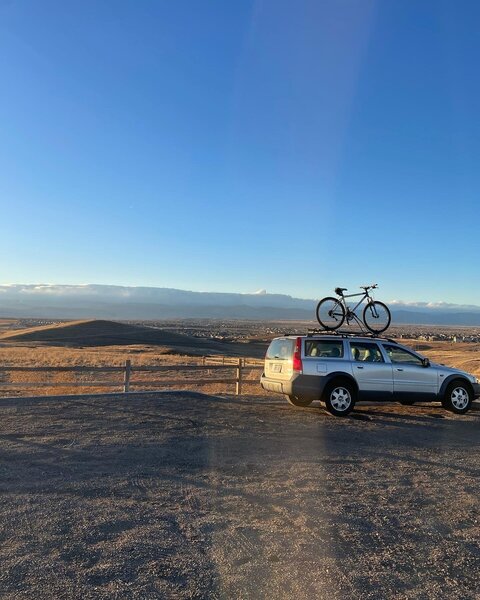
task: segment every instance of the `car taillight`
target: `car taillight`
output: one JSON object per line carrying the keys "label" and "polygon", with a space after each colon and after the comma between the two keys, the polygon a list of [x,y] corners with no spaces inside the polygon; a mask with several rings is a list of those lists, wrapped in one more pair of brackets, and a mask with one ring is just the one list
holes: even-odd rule
{"label": "car taillight", "polygon": [[296,338],[296,339],[293,357],[293,370],[299,372],[303,371],[303,367],[301,357],[301,339],[300,337]]}

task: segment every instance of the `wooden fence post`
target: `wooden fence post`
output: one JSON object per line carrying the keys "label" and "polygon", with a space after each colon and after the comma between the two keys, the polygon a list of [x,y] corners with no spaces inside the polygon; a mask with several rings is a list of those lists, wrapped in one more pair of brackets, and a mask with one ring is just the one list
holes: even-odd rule
{"label": "wooden fence post", "polygon": [[131,362],[128,358],[125,363],[124,382],[124,393],[130,392],[129,391],[130,384],[131,366]]}
{"label": "wooden fence post", "polygon": [[240,357],[238,360],[236,372],[236,396],[241,395],[242,387],[242,360]]}

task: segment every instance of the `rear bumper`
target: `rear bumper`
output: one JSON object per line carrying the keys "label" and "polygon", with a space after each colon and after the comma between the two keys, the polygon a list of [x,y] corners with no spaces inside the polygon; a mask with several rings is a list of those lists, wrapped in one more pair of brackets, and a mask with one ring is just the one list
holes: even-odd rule
{"label": "rear bumper", "polygon": [[264,390],[268,391],[281,394],[292,395],[292,380],[281,381],[274,379],[267,378],[263,372],[260,381],[261,386]]}
{"label": "rear bumper", "polygon": [[305,398],[320,399],[326,382],[323,377],[305,375],[298,373],[294,375],[291,379],[282,381],[282,380],[267,378],[263,372],[260,380],[260,384],[264,390],[287,395],[299,396]]}

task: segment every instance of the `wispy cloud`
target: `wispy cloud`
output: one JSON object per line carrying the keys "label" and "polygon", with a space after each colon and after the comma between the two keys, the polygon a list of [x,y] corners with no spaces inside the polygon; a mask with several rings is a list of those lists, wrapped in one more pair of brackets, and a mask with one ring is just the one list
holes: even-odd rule
{"label": "wispy cloud", "polygon": [[397,300],[392,300],[389,304],[395,308],[418,309],[449,310],[472,311],[480,311],[480,306],[476,305],[459,304],[443,302],[443,301],[438,302],[416,301],[416,302]]}

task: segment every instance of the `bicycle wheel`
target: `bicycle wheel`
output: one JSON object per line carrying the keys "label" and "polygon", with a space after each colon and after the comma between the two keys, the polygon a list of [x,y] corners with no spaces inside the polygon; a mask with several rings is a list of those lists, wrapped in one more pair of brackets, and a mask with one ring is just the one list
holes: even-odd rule
{"label": "bicycle wheel", "polygon": [[345,319],[345,309],[341,302],[337,299],[332,297],[326,297],[319,302],[316,309],[317,320],[324,329],[329,330],[334,330],[339,328],[343,323]]}
{"label": "bicycle wheel", "polygon": [[363,321],[368,330],[369,330],[373,333],[381,333],[389,327],[391,320],[391,315],[389,309],[384,303],[377,301],[372,301],[366,305],[363,311]]}

